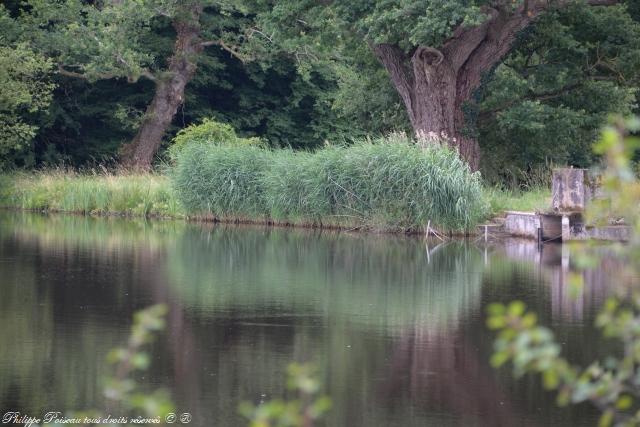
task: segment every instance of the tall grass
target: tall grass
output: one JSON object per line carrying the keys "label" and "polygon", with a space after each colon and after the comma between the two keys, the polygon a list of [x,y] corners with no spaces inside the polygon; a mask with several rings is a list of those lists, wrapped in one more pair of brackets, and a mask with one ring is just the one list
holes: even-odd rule
{"label": "tall grass", "polygon": [[551,205],[551,191],[549,187],[545,186],[530,187],[526,190],[512,190],[495,187],[485,187],[484,194],[489,206],[489,212],[492,216],[499,215],[503,212],[508,210],[513,211],[544,211],[550,209]]}
{"label": "tall grass", "polygon": [[117,214],[121,215],[177,217],[183,216],[182,210],[171,188],[168,178],[162,175],[144,174],[113,174],[104,172],[96,173],[79,173],[67,170],[49,170],[29,173],[24,172],[7,175],[0,175],[0,206],[36,210],[58,211],[91,214]]}
{"label": "tall grass", "polygon": [[405,138],[400,142],[381,139],[371,142],[362,142],[349,147],[327,147],[315,153],[303,153],[286,150],[273,151],[249,146],[226,146],[202,144],[191,144],[184,147],[177,156],[172,178],[177,196],[189,213],[214,215],[223,218],[267,218],[277,221],[330,225],[349,225],[382,228],[420,229],[430,221],[433,226],[454,231],[469,229],[482,219],[486,211],[479,174],[473,174],[462,160],[451,150],[438,146],[420,148]]}
{"label": "tall grass", "polygon": [[[207,146],[188,147],[170,177],[156,174],[132,174],[60,170],[0,174],[0,207],[110,215],[151,216],[178,218],[190,215],[205,214],[228,220],[276,221],[290,223],[390,229],[395,228],[417,228],[431,220],[434,226],[450,229],[469,227],[485,215],[498,215],[505,210],[544,210],[550,206],[550,189],[542,187],[531,188],[526,191],[485,187],[479,197],[477,177],[472,175],[449,154],[428,149],[416,155],[415,148],[406,144],[359,144],[350,148],[330,147],[314,153],[285,150],[270,151],[254,147],[221,147],[213,153]],[[456,188],[456,179],[463,184]]]}

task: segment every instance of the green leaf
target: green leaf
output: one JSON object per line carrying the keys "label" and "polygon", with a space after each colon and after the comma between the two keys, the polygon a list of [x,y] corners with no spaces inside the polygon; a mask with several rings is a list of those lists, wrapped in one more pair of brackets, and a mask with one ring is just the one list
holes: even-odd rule
{"label": "green leaf", "polygon": [[500,329],[504,328],[507,324],[507,322],[505,318],[500,316],[494,316],[496,317],[491,317],[487,319],[487,326],[491,329]]}
{"label": "green leaf", "polygon": [[502,304],[498,303],[492,303],[487,306],[486,312],[491,316],[495,316],[504,315],[506,311],[506,307]]}
{"label": "green leaf", "polygon": [[526,308],[525,304],[521,301],[515,301],[511,302],[508,308],[508,314],[515,317],[520,317],[524,312]]}
{"label": "green leaf", "polygon": [[525,328],[531,328],[535,326],[537,322],[537,316],[535,313],[531,312],[525,315],[522,320],[522,326]]}
{"label": "green leaf", "polygon": [[633,403],[633,399],[630,396],[626,395],[622,395],[624,396],[620,396],[616,402],[616,408],[620,410],[625,410],[631,407]]}
{"label": "green leaf", "polygon": [[150,363],[150,359],[147,353],[141,352],[136,354],[135,354],[131,360],[131,362],[132,366],[136,369],[143,370],[147,369]]}
{"label": "green leaf", "polygon": [[557,372],[553,369],[547,369],[543,374],[543,383],[544,387],[548,390],[556,389],[558,387],[559,383],[559,378]]}
{"label": "green leaf", "polygon": [[505,363],[510,359],[510,354],[506,351],[500,351],[502,352],[497,352],[492,355],[490,361],[491,365],[496,368],[501,366]]}
{"label": "green leaf", "polygon": [[606,410],[601,416],[598,423],[598,427],[607,427],[611,426],[614,416],[613,412],[610,410]]}
{"label": "green leaf", "polygon": [[113,364],[117,363],[124,359],[125,356],[126,358],[126,352],[124,349],[120,348],[116,348],[111,350],[107,353],[106,359],[108,363]]}

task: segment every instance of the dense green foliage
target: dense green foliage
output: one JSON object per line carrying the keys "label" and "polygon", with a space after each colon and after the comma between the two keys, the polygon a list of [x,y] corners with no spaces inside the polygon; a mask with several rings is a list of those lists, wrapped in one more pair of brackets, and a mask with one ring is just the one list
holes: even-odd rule
{"label": "dense green foliage", "polygon": [[[170,18],[182,17],[175,1],[116,2],[105,9],[74,1],[55,2],[34,0],[26,3],[9,2],[0,6],[3,25],[0,29],[0,45],[24,41],[60,67],[51,73],[57,87],[51,109],[39,124],[43,131],[34,137],[35,145],[24,152],[22,156],[35,158],[39,164],[65,162],[75,165],[108,161],[116,156],[121,146],[135,135],[153,95],[154,83],[167,77],[166,67],[177,34]],[[275,145],[290,146],[314,146],[331,136],[343,135],[347,120],[339,120],[332,111],[331,92],[337,85],[334,72],[327,67],[319,67],[303,75],[298,72],[295,59],[275,52],[269,56],[261,55],[260,32],[250,28],[245,7],[240,4],[204,1],[200,39],[216,42],[204,50],[198,62],[198,71],[189,85],[170,134],[190,123],[210,117],[232,124],[243,135],[261,137]],[[226,47],[243,50],[234,56],[216,43],[222,41]]]}
{"label": "dense green foliage", "polygon": [[629,114],[637,103],[637,91],[640,81],[640,15],[631,13],[620,7],[595,8],[573,7],[567,10],[554,12],[544,16],[534,27],[522,34],[518,45],[486,83],[479,104],[478,130],[484,155],[482,171],[485,178],[495,182],[522,181],[519,171],[529,171],[537,165],[566,164],[582,167],[590,167],[597,158],[591,148],[610,113]]}
{"label": "dense green foliage", "polygon": [[[224,40],[228,46],[240,49],[236,57],[216,44],[204,49],[162,150],[180,129],[208,118],[232,125],[242,137],[259,137],[271,146],[315,148],[327,141],[335,143],[411,128],[404,108],[386,73],[366,44],[370,42],[396,42],[408,51],[419,44],[438,45],[460,21],[472,24],[482,21],[481,2],[456,1],[438,2],[424,0],[413,2],[334,2],[330,5],[312,2],[267,2],[205,2],[202,39]],[[3,128],[0,138],[0,163],[9,166],[53,165],[63,163],[74,166],[108,162],[116,157],[123,144],[133,139],[153,96],[155,84],[145,75],[163,76],[177,36],[171,20],[177,14],[174,1],[147,0],[129,11],[134,3],[123,2],[122,8],[99,9],[78,1],[28,0],[4,2],[0,9],[0,48],[5,52],[0,67],[11,65],[11,72],[0,73],[2,126],[11,125],[11,133]],[[588,148],[609,113],[629,113],[636,107],[640,57],[639,8],[633,1],[617,7],[587,7],[579,4],[549,12],[520,34],[513,49],[493,72],[488,73],[467,110],[469,132],[479,137],[482,153],[482,175],[492,183],[520,185],[522,173],[549,163],[589,166],[598,160]],[[38,82],[20,95],[17,81]]]}
{"label": "dense green foliage", "polygon": [[[38,130],[37,121],[34,116],[47,108],[51,99],[52,84],[48,82],[47,75],[52,65],[50,61],[30,50],[27,45],[4,46],[0,45],[0,167],[11,165],[15,162],[19,154],[29,147]],[[26,165],[30,166],[33,162],[25,161]]]}
{"label": "dense green foliage", "polygon": [[465,230],[471,227],[481,219],[485,212],[479,175],[471,173],[462,160],[452,151],[438,146],[418,147],[405,136],[399,135],[385,139],[363,142],[348,147],[330,146],[311,154],[304,152],[299,153],[286,150],[267,150],[251,146],[228,146],[197,144],[186,145],[179,153],[173,179],[177,194],[187,211],[196,214],[210,214],[224,218],[267,219],[329,225],[351,224],[389,228],[422,228],[431,220],[432,225],[449,230]]}
{"label": "dense green foliage", "polygon": [[[463,108],[466,118],[466,134],[479,137],[482,152],[481,171],[492,183],[521,184],[522,173],[538,166],[551,163],[590,167],[597,159],[589,148],[610,113],[628,114],[637,106],[636,96],[640,74],[640,15],[635,1],[609,7],[592,7],[583,1],[557,8],[552,7],[533,24],[520,32],[512,50],[495,69],[486,71],[479,88]],[[301,57],[314,64],[325,58],[346,62],[356,74],[345,73],[354,85],[338,87],[336,100],[348,99],[351,93],[356,100],[365,81],[375,83],[379,93],[386,94],[391,86],[385,71],[379,76],[380,64],[368,59],[373,56],[367,45],[385,43],[397,46],[409,56],[420,46],[440,47],[458,25],[467,26],[481,23],[485,19],[482,7],[498,5],[502,2],[449,1],[445,2],[427,0],[406,2],[392,0],[383,2],[277,2],[277,6],[261,15],[261,22],[289,52],[314,52]],[[379,105],[380,96],[375,90],[369,92],[375,101],[365,106],[352,104],[351,112],[368,108],[370,114],[383,118],[402,108],[397,97]],[[505,14],[523,4],[520,0],[504,7]],[[407,126],[407,118],[401,116],[394,126]]]}

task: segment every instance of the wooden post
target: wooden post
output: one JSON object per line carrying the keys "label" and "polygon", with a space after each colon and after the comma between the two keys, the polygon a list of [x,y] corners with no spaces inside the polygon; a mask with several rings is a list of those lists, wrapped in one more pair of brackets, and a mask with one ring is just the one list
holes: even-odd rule
{"label": "wooden post", "polygon": [[537,230],[537,239],[538,247],[540,247],[542,245],[543,241],[543,232],[541,227],[538,227]]}
{"label": "wooden post", "polygon": [[570,223],[569,216],[565,215],[562,216],[561,225],[561,233],[562,241],[566,241],[570,240]]}

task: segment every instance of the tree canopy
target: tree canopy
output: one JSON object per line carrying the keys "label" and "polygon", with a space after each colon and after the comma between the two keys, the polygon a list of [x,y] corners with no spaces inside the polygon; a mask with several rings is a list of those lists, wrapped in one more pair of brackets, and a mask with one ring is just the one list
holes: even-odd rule
{"label": "tree canopy", "polygon": [[46,78],[52,65],[50,61],[29,49],[25,44],[12,45],[0,45],[0,98],[0,167],[14,161],[16,154],[20,153],[36,135],[38,128],[35,116],[50,105],[52,85]]}
{"label": "tree canopy", "polygon": [[640,64],[640,7],[633,2],[595,1],[411,1],[389,0],[344,2],[282,1],[254,0],[250,2],[177,0],[127,0],[88,2],[73,0],[30,0],[3,4],[0,47],[28,51],[46,63],[38,80],[54,86],[50,104],[38,104],[39,114],[24,109],[15,112],[33,131],[10,162],[19,165],[62,161],[78,165],[107,158],[134,158],[142,140],[152,142],[143,157],[149,164],[157,153],[161,155],[177,130],[207,117],[230,124],[243,136],[259,136],[272,145],[313,148],[327,141],[340,142],[396,130],[421,131],[444,137],[492,180],[501,181],[550,162],[589,166],[595,159],[585,148],[595,139],[596,131],[610,113],[627,113],[635,110]]}
{"label": "tree canopy", "polygon": [[[335,1],[328,2],[268,1],[259,21],[274,33],[274,38],[295,54],[304,58],[326,57],[338,61],[349,56],[354,42],[366,43],[387,71],[390,79],[403,102],[413,129],[417,133],[433,134],[441,137],[458,150],[474,169],[480,166],[480,151],[477,139],[475,115],[478,109],[478,99],[487,79],[502,61],[518,44],[520,39],[539,21],[551,14],[564,13],[575,15],[587,14],[586,9],[613,9],[629,17],[625,4],[615,0],[549,1],[545,0],[505,1],[477,1],[453,0],[445,2],[429,0],[416,1],[388,0],[371,2],[367,1]],[[632,57],[637,49],[629,40],[617,37],[615,42]],[[604,41],[612,30],[601,26],[591,29]],[[631,34],[637,34],[637,24],[629,18],[622,28]]]}

